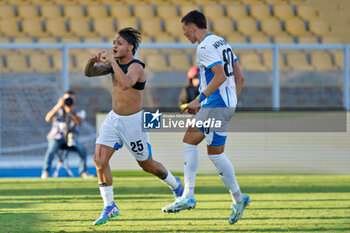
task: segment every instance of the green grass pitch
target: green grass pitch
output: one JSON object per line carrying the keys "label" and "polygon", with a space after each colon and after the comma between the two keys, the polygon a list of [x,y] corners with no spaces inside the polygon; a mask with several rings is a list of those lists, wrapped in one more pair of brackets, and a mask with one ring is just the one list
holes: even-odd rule
{"label": "green grass pitch", "polygon": [[241,175],[237,177],[243,192],[249,194],[252,201],[244,213],[244,218],[234,225],[228,225],[228,218],[231,212],[230,207],[231,201],[228,192],[218,176],[204,175],[199,175],[197,179],[196,193],[197,205],[196,209],[189,211],[185,210],[177,214],[163,214],[160,209],[174,200],[170,189],[155,177],[138,172],[128,173],[120,172],[114,174],[114,189],[116,202],[121,211],[121,215],[109,221],[106,225],[98,226],[92,226],[93,221],[99,216],[103,206],[96,179],[87,180],[77,179],[0,179],[0,232],[350,232],[350,176],[320,175]]}

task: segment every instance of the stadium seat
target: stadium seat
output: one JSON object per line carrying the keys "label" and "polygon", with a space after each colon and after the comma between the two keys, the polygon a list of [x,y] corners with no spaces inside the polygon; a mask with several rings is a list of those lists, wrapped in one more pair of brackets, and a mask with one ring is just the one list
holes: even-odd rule
{"label": "stadium seat", "polygon": [[314,43],[312,44],[318,43],[318,39],[316,37],[312,36],[303,36],[298,38],[298,43],[307,44],[309,44]]}
{"label": "stadium seat", "polygon": [[302,18],[308,21],[315,19],[318,15],[318,14],[315,8],[311,6],[307,5],[299,5],[297,8],[297,14]]}
{"label": "stadium seat", "polygon": [[153,37],[146,35],[142,35],[142,42],[145,43],[149,43],[153,42]]}
{"label": "stadium seat", "polygon": [[49,34],[42,29],[44,29],[42,20],[39,18],[29,18],[27,19],[22,21],[22,31],[27,35],[34,37],[39,37],[46,36]]}
{"label": "stadium seat", "polygon": [[179,37],[179,38],[184,36],[183,33],[183,31],[181,27],[181,18],[179,17],[177,18],[165,19],[165,31],[166,31],[172,35],[175,36]]}
{"label": "stadium seat", "polygon": [[[33,43],[34,41],[34,39],[32,37],[28,36],[22,36],[20,37],[14,37],[13,39],[13,43]],[[29,50],[25,49],[27,50],[22,50],[23,53],[25,53]]]}
{"label": "stadium seat", "polygon": [[7,19],[4,19],[0,20],[0,28],[3,35],[15,37],[18,36],[22,36],[23,34],[23,33],[19,31],[19,23],[17,19],[15,18],[11,18]]}
{"label": "stadium seat", "polygon": [[145,61],[147,65],[146,70],[147,71],[156,71],[154,72],[161,71],[169,71],[171,70],[169,66],[167,64],[165,56],[161,54],[149,54],[145,56]]}
{"label": "stadium seat", "polygon": [[254,36],[262,33],[258,31],[257,23],[256,22],[253,18],[249,17],[250,18],[245,18],[238,21],[237,23],[237,27],[238,31],[239,31],[243,34],[247,36]]}
{"label": "stadium seat", "polygon": [[82,6],[77,4],[73,4],[75,5],[65,5],[64,8],[64,16],[70,18],[81,18],[85,16],[84,13]]}
{"label": "stadium seat", "polygon": [[293,9],[290,4],[284,3],[280,3],[282,4],[274,5],[273,9],[274,15],[283,20],[287,20],[294,17],[294,13]]}
{"label": "stadium seat", "polygon": [[153,6],[148,4],[144,4],[140,3],[141,4],[135,4],[134,7],[134,15],[139,18],[144,19],[148,19],[146,20],[153,18],[155,15],[154,11]]}
{"label": "stadium seat", "polygon": [[250,43],[271,43],[270,37],[264,35],[260,35],[258,36],[254,36],[250,38]]}
{"label": "stadium seat", "polygon": [[233,3],[231,4],[227,4],[226,7],[226,12],[228,17],[237,21],[245,18],[249,16],[247,16],[247,11],[245,6],[239,3]]}
{"label": "stadium seat", "polygon": [[[0,43],[10,43],[11,42],[10,37],[0,36]],[[0,30],[1,32],[1,27]]]}
{"label": "stadium seat", "polygon": [[194,3],[199,4],[203,6],[205,5],[209,5],[213,4],[213,1],[215,4],[215,1],[209,0],[193,0],[193,2],[196,2]]}
{"label": "stadium seat", "polygon": [[264,0],[264,2],[269,4],[272,5],[276,5],[281,3],[283,1],[279,0]]}
{"label": "stadium seat", "polygon": [[288,0],[289,3],[294,5],[297,6],[297,7],[301,5],[305,5],[306,4],[306,0]]}
{"label": "stadium seat", "polygon": [[41,6],[41,13],[44,18],[57,18],[62,17],[61,11],[59,6],[51,4],[44,4],[42,5]]}
{"label": "stadium seat", "polygon": [[188,70],[191,65],[189,61],[188,55],[180,53],[181,54],[169,54],[169,63],[172,70],[184,72]]}
{"label": "stadium seat", "polygon": [[246,53],[242,52],[240,55],[240,59],[239,59],[242,70],[249,71],[265,71],[268,69],[262,63],[259,57],[256,53]]}
{"label": "stadium seat", "polygon": [[247,41],[246,37],[240,34],[234,34],[234,35],[227,37],[226,40],[228,43],[247,43]]}
{"label": "stadium seat", "polygon": [[298,51],[290,51],[286,54],[287,58],[287,61],[288,65],[292,70],[299,71],[313,71],[314,69],[314,68],[308,61],[305,53]]}
{"label": "stadium seat", "polygon": [[274,38],[274,42],[276,43],[287,44],[294,43],[294,41],[292,37],[288,35],[285,35],[281,36],[275,36]]}
{"label": "stadium seat", "polygon": [[223,18],[221,18],[215,19],[213,21],[213,31],[219,35],[221,36],[228,37],[236,33],[234,29],[234,27],[233,23],[231,19],[227,17]]}
{"label": "stadium seat", "polygon": [[39,14],[38,9],[36,5],[28,4],[24,5],[19,5],[17,6],[18,16],[22,18],[38,18],[39,16]]}
{"label": "stadium seat", "polygon": [[259,20],[264,20],[270,18],[271,16],[270,8],[265,4],[261,4],[263,3],[259,4],[255,4],[250,6],[250,12],[251,16],[252,16]]}
{"label": "stadium seat", "polygon": [[190,43],[188,39],[183,35],[179,35],[181,36],[177,36],[179,44],[180,43]]}
{"label": "stadium seat", "polygon": [[94,18],[93,21],[93,27],[95,32],[99,35],[105,37],[111,38],[115,36],[116,32],[114,19],[111,17],[106,17],[102,18]]}
{"label": "stadium seat", "polygon": [[75,60],[75,64],[72,68],[71,71],[74,72],[83,72],[87,62],[90,56],[90,54],[89,52],[85,50],[80,50],[82,51],[76,51],[78,52],[70,53],[74,56]]}
{"label": "stadium seat", "polygon": [[75,36],[68,36],[66,37],[61,37],[60,40],[62,43],[80,43],[81,41],[81,39],[79,37]]}
{"label": "stadium seat", "polygon": [[[199,10],[200,12],[200,8],[199,5],[190,3],[185,3],[187,4],[181,4],[180,9],[180,16],[181,18],[191,11],[194,10]],[[180,21],[181,23],[181,20]]]}
{"label": "stadium seat", "polygon": [[117,26],[118,30],[123,29],[121,28],[131,27],[136,29],[140,29],[139,28],[138,24],[139,26],[138,19],[135,17],[128,17],[130,18],[122,19],[117,21]]}
{"label": "stadium seat", "polygon": [[154,36],[155,42],[160,43],[174,43],[176,42],[175,37],[165,33],[161,33],[158,35]]}
{"label": "stadium seat", "polygon": [[267,34],[271,36],[279,36],[286,35],[286,34],[282,29],[280,21],[277,18],[273,17],[269,17],[271,18],[263,19],[261,22],[261,30]]}
{"label": "stadium seat", "polygon": [[51,35],[59,37],[65,37],[70,36],[73,34],[67,30],[67,24],[65,19],[61,18],[56,18],[58,19],[48,19],[45,24],[46,26],[46,31]]}
{"label": "stadium seat", "polygon": [[7,66],[6,66],[10,73],[11,72],[26,73],[31,71],[27,63],[25,55],[19,52],[12,52],[14,53],[7,54],[6,57],[6,62]]}
{"label": "stadium seat", "polygon": [[334,63],[339,69],[343,69],[344,67],[344,54],[342,50],[333,50],[331,53],[334,59]]}
{"label": "stadium seat", "polygon": [[224,14],[222,6],[218,4],[204,4],[205,5],[202,5],[204,14],[208,19],[213,20],[217,19],[225,17],[224,16]]}
{"label": "stadium seat", "polygon": [[74,18],[69,21],[70,30],[74,35],[84,37],[92,36],[94,34],[90,29],[90,20],[87,18]]}
{"label": "stadium seat", "polygon": [[309,27],[311,32],[318,36],[328,36],[332,33],[331,32],[329,24],[324,21],[320,19],[314,19],[309,22]]}
{"label": "stadium seat", "polygon": [[[56,55],[52,55],[51,58],[52,56],[53,66],[53,70],[57,72],[61,72],[62,70],[62,58],[61,53],[56,53]],[[71,53],[69,53],[69,57],[68,68],[70,71],[73,70],[73,59]]]}
{"label": "stadium seat", "polygon": [[38,37],[37,40],[38,43],[56,43],[58,42],[56,37],[51,36],[48,36],[44,37]]}
{"label": "stadium seat", "polygon": [[166,18],[174,18],[178,17],[178,13],[176,7],[176,6],[168,4],[163,4],[165,5],[158,5],[157,8],[157,14],[159,17]]}
{"label": "stadium seat", "polygon": [[29,60],[30,66],[33,72],[47,73],[54,72],[54,70],[50,63],[49,57],[48,55],[43,53],[35,52],[29,56]]}
{"label": "stadium seat", "polygon": [[86,10],[87,8],[87,16],[98,19],[96,18],[103,18],[108,17],[107,10],[105,6],[106,5],[102,5],[90,4],[92,5],[87,5]]}
{"label": "stadium seat", "polygon": [[316,68],[317,71],[333,71],[337,69],[336,66],[333,65],[332,62],[330,54],[326,51],[312,51],[311,54],[311,61],[312,65]]}
{"label": "stadium seat", "polygon": [[[272,70],[273,68],[273,52],[268,50],[260,52],[262,53],[263,63],[267,70]],[[280,71],[287,71],[289,69],[285,63],[284,59],[282,54],[280,52],[279,57],[279,67]]]}
{"label": "stadium seat", "polygon": [[305,24],[300,18],[295,17],[288,19],[285,23],[286,27],[286,31],[292,35],[295,36],[306,36],[310,34],[307,30],[306,32],[306,29]]}
{"label": "stadium seat", "polygon": [[162,25],[161,19],[157,17],[152,17],[149,19],[145,20],[141,20],[141,32],[151,36],[156,36],[162,33],[162,28],[161,23]]}
{"label": "stadium seat", "polygon": [[339,37],[331,36],[324,36],[326,37],[321,37],[321,39],[322,43],[327,44],[342,43],[342,41]]}
{"label": "stadium seat", "polygon": [[3,19],[10,19],[15,17],[14,7],[11,5],[0,5],[0,20]]}
{"label": "stadium seat", "polygon": [[86,43],[102,43],[104,42],[104,38],[100,36],[93,36],[91,37],[87,37],[83,38],[83,41]]}
{"label": "stadium seat", "polygon": [[111,17],[123,20],[131,17],[130,7],[128,5],[114,4],[112,5],[110,5],[110,11]]}

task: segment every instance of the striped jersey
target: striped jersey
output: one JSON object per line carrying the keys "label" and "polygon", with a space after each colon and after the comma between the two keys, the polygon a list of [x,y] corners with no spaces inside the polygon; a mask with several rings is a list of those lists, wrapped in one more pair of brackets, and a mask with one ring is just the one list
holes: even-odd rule
{"label": "striped jersey", "polygon": [[201,104],[202,107],[236,107],[237,103],[236,85],[235,84],[233,70],[233,64],[237,61],[237,57],[232,50],[231,46],[222,38],[212,34],[208,34],[198,46],[196,53],[196,60],[199,70],[200,81],[200,85],[199,89],[200,93],[204,91],[211,81],[214,76],[210,68],[216,65],[222,64],[226,75],[227,79],[220,87],[204,100]]}

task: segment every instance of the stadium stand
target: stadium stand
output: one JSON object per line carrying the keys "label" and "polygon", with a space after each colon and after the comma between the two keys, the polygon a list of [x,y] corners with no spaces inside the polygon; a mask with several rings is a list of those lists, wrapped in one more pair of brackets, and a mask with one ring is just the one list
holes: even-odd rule
{"label": "stadium stand", "polygon": [[[343,23],[349,20],[348,11],[350,4],[343,0],[334,0],[337,4],[324,0],[239,0],[235,1],[227,0],[145,0],[141,1],[135,0],[93,0],[89,1],[79,0],[34,0],[30,1],[15,0],[0,2],[0,43],[12,42],[16,43],[23,42],[53,43],[58,42],[111,42],[116,32],[120,29],[126,27],[135,27],[143,32],[142,42],[173,43],[188,43],[181,28],[181,18],[189,11],[195,9],[201,10],[207,15],[210,32],[223,36],[229,43],[336,43],[349,42],[349,27]],[[284,75],[289,72],[317,72],[340,71],[343,66],[343,53],[339,50],[332,51],[298,51],[281,51],[279,59],[279,65],[281,73],[281,79],[287,79],[291,82],[296,79],[294,75]],[[19,52],[7,51],[1,51],[0,74],[14,72],[23,73],[30,72],[41,73],[60,72],[62,67],[61,52],[54,50],[40,52],[29,50]],[[179,50],[139,50],[139,57],[147,63],[146,71],[155,75],[172,71],[185,72],[190,66],[195,65],[195,51]],[[271,75],[272,67],[272,51],[255,50],[254,52],[239,51],[239,58],[244,72],[248,72],[252,76],[258,74]],[[72,74],[81,72],[88,55],[88,50],[70,51],[69,58],[69,69]],[[253,100],[246,102],[250,104],[266,104],[270,101]],[[258,95],[264,95],[265,91],[257,91]],[[176,103],[176,98],[168,101]],[[18,58],[19,67],[15,64]],[[247,98],[244,92],[242,98]]]}
{"label": "stadium stand", "polygon": [[88,18],[74,18],[69,21],[69,27],[71,32],[76,36],[81,37],[86,37],[93,36],[96,34],[90,30],[90,19]]}
{"label": "stadium stand", "polygon": [[94,30],[97,34],[98,35],[104,37],[111,38],[115,35],[116,31],[117,33],[114,19],[111,17],[105,17],[101,18],[94,18],[93,21],[93,26]]}
{"label": "stadium stand", "polygon": [[58,18],[62,16],[62,13],[60,7],[56,5],[50,4],[46,4],[42,5],[40,9],[41,9],[41,14],[43,18]]}

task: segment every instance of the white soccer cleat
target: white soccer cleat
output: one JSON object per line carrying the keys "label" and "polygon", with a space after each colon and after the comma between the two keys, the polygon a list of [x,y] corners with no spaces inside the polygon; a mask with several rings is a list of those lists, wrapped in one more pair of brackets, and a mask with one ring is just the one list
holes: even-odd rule
{"label": "white soccer cleat", "polygon": [[162,208],[162,211],[165,213],[176,213],[182,211],[180,210],[189,209],[187,210],[194,209],[196,206],[196,201],[194,197],[185,198],[187,197],[185,197],[181,197],[171,204],[167,206]]}

